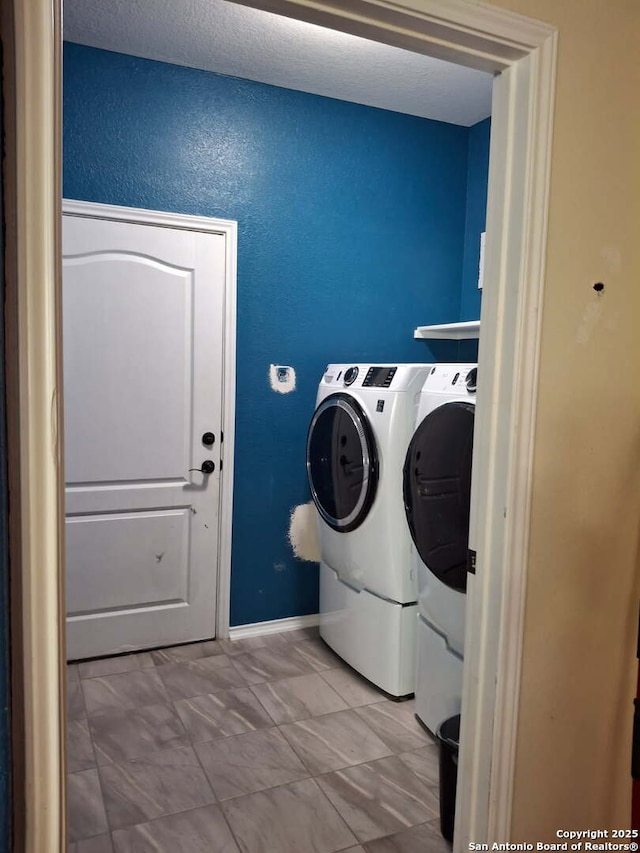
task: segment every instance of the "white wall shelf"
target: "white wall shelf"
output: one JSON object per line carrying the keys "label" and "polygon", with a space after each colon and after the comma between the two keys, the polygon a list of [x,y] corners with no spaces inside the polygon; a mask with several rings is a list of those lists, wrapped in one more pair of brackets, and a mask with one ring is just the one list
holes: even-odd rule
{"label": "white wall shelf", "polygon": [[480,330],[480,320],[463,322],[422,326],[416,328],[414,332],[414,338],[419,339],[437,339],[462,340],[479,338]]}

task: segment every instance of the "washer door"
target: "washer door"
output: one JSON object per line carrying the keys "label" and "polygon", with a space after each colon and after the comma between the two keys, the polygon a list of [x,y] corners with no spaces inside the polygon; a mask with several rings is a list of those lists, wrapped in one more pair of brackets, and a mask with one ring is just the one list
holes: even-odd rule
{"label": "washer door", "polygon": [[475,405],[462,401],[443,404],[431,412],[417,427],[407,452],[404,468],[404,501],[407,520],[414,543],[423,562],[431,572],[449,587],[462,592],[466,591],[474,417]]}
{"label": "washer door", "polygon": [[326,398],[316,409],[309,428],[307,440],[307,471],[313,499],[320,514],[326,523],[336,530],[346,532],[354,530],[364,521],[375,498],[378,479],[378,463],[374,435],[364,410],[350,394],[336,393]]}

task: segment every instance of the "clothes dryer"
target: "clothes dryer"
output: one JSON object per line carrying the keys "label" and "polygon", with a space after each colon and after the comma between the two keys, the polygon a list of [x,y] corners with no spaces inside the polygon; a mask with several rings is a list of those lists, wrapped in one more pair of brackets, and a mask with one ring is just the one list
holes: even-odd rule
{"label": "clothes dryer", "polygon": [[406,517],[413,542],[413,559],[418,579],[416,714],[434,735],[440,723],[460,712],[464,643],[470,502],[477,366],[473,364],[442,364],[434,367],[426,380],[421,394],[415,431],[408,448],[404,466],[403,488]]}
{"label": "clothes dryer", "polygon": [[414,691],[417,599],[417,579],[411,557],[411,540],[404,517],[402,494],[402,465],[414,427],[420,391],[433,365],[421,364],[333,364],[328,366],[318,389],[317,406],[309,427],[307,442],[307,469],[311,492],[318,512],[321,553],[320,578],[320,634],[333,650],[369,680],[394,696],[408,695]]}

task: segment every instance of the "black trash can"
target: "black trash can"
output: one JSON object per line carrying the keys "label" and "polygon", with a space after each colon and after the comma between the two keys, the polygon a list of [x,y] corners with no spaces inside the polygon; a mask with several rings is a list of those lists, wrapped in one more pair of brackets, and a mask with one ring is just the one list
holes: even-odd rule
{"label": "black trash can", "polygon": [[439,757],[440,779],[440,819],[441,833],[446,840],[452,842],[454,832],[458,758],[460,730],[460,714],[443,721],[438,728],[437,733],[440,751]]}

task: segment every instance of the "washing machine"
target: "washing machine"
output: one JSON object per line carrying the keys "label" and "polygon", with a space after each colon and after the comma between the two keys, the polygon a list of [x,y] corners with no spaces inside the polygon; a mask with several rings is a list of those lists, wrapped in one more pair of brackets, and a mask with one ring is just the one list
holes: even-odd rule
{"label": "washing machine", "polygon": [[421,388],[433,365],[426,364],[330,364],[319,385],[315,411],[309,427],[307,441],[307,470],[312,496],[317,509],[321,552],[320,575],[320,635],[339,656],[372,682],[394,697],[413,694],[415,674],[415,640],[417,605],[417,579],[411,557],[411,540],[404,516],[402,489],[402,466],[414,427]]}
{"label": "washing machine", "polygon": [[476,364],[442,364],[434,367],[425,382],[420,397],[415,430],[407,451],[403,472],[403,490],[406,518],[413,543],[412,555],[418,582],[417,649],[415,695],[417,716],[434,735],[440,723],[460,712],[462,687],[471,481],[477,368]]}

